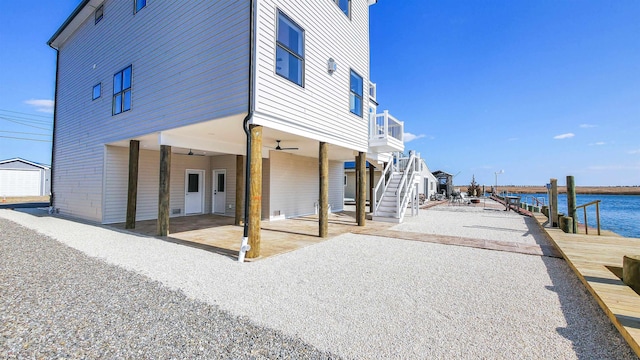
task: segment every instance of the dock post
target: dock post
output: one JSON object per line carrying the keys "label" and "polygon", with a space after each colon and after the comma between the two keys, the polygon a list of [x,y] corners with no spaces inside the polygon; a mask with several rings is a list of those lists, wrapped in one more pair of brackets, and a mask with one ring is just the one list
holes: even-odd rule
{"label": "dock post", "polygon": [[248,217],[248,223],[249,237],[248,242],[250,246],[250,250],[246,254],[246,258],[256,258],[260,256],[260,252],[261,234],[260,235],[262,192],[262,126],[256,125],[250,125],[251,137],[251,153],[246,156],[251,156],[250,170],[251,174],[250,179],[251,179],[249,196],[251,198]]}
{"label": "dock post", "polygon": [[328,236],[328,207],[329,179],[328,143],[324,142],[319,142],[319,237],[324,238]]}
{"label": "dock post", "polygon": [[567,193],[567,202],[568,216],[573,218],[572,226],[569,230],[570,233],[577,233],[577,227],[578,221],[577,221],[576,198],[576,194],[575,181],[574,176],[570,175],[566,177]]}
{"label": "dock post", "polygon": [[138,180],[139,158],[139,148],[140,142],[137,140],[130,140],[129,153],[129,161],[128,184],[127,207],[125,229],[135,229],[136,216]]}
{"label": "dock post", "polygon": [[159,188],[158,208],[157,231],[157,235],[162,236],[167,236],[169,232],[170,198],[170,181],[171,159],[171,146],[165,145],[161,145],[160,154]]}
{"label": "dock post", "polygon": [[552,227],[559,227],[558,216],[558,194],[557,179],[553,178],[550,179],[551,187],[551,197],[549,202],[550,204],[549,210],[551,215],[550,218]]}

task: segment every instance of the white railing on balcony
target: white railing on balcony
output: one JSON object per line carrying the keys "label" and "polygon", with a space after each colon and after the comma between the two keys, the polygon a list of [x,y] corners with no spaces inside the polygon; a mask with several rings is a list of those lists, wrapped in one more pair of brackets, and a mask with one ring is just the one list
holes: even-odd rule
{"label": "white railing on balcony", "polygon": [[370,139],[374,140],[383,139],[388,139],[393,138],[403,143],[403,122],[398,120],[391,116],[387,110],[383,112],[385,113],[372,115],[370,126]]}

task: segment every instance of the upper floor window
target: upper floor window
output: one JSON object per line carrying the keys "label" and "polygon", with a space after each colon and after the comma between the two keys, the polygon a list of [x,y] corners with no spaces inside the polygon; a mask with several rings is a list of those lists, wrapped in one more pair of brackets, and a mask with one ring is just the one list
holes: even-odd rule
{"label": "upper floor window", "polygon": [[95,11],[94,18],[95,16],[95,24],[97,24],[101,19],[102,21],[103,15],[103,5],[100,5]]}
{"label": "upper floor window", "polygon": [[114,75],[113,84],[113,99],[112,103],[113,111],[113,115],[114,115],[131,110],[131,90],[132,68],[131,65]]}
{"label": "upper floor window", "polygon": [[146,0],[134,0],[135,6],[135,11],[136,13],[142,9],[146,6]]}
{"label": "upper floor window", "polygon": [[285,15],[279,11],[278,14],[276,50],[276,73],[303,87],[304,61],[304,30],[296,24]]}
{"label": "upper floor window", "polygon": [[93,88],[92,96],[92,100],[94,100],[100,97],[101,95],[101,83],[97,83]]}
{"label": "upper floor window", "polygon": [[363,112],[363,78],[351,69],[350,74],[350,97],[349,101],[350,105],[350,111],[358,116],[362,116]]}
{"label": "upper floor window", "polygon": [[347,17],[350,17],[350,14],[351,0],[333,0],[340,8]]}

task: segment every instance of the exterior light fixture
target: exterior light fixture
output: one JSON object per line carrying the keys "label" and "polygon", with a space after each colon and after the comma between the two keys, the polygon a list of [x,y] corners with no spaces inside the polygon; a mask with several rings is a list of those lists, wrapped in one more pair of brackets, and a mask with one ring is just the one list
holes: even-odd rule
{"label": "exterior light fixture", "polygon": [[337,64],[333,58],[329,58],[328,63],[328,72],[329,74],[333,74],[337,69]]}

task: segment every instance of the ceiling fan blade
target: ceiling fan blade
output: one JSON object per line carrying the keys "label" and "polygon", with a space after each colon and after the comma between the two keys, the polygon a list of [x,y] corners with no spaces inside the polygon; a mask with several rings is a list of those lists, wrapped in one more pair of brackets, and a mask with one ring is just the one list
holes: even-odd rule
{"label": "ceiling fan blade", "polygon": [[295,147],[284,148],[280,146],[280,144],[281,140],[276,140],[277,144],[277,147],[276,145],[275,150],[281,151],[282,150],[299,150],[299,148]]}

